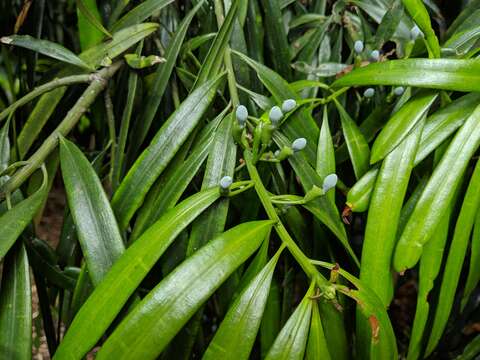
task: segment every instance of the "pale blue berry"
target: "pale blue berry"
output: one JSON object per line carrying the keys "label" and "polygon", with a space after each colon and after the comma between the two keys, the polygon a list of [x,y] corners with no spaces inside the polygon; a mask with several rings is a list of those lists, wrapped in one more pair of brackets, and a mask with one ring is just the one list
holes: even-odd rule
{"label": "pale blue berry", "polygon": [[419,27],[416,25],[411,28],[410,33],[411,39],[415,41],[419,36],[423,36],[423,34]]}
{"label": "pale blue berry", "polygon": [[323,182],[323,186],[322,186],[324,193],[336,186],[338,180],[338,176],[335,174],[333,173],[326,176]]}
{"label": "pale blue berry", "polygon": [[272,107],[269,113],[269,118],[272,124],[276,125],[282,118],[283,117],[283,113],[279,106],[275,106],[273,107]]}
{"label": "pale blue berry", "polygon": [[364,92],[363,94],[365,98],[370,98],[374,96],[375,92],[376,91],[372,88],[367,88]]}
{"label": "pale blue berry", "polygon": [[295,100],[293,99],[288,99],[284,101],[282,105],[282,109],[281,110],[285,113],[289,112],[295,108],[297,104]]}
{"label": "pale blue berry", "polygon": [[377,61],[380,59],[380,52],[377,50],[373,50],[370,54],[370,56],[371,60],[376,62]]}
{"label": "pale blue berry", "polygon": [[297,152],[302,150],[306,147],[307,141],[305,138],[298,138],[294,140],[291,147],[294,152]]}
{"label": "pale blue berry", "polygon": [[359,40],[357,40],[356,42],[355,40],[354,47],[354,51],[358,54],[362,52],[364,48],[364,44],[363,41]]}
{"label": "pale blue berry", "polygon": [[231,186],[233,181],[232,177],[228,176],[224,176],[220,181],[219,185],[221,189],[226,190]]}
{"label": "pale blue berry", "polygon": [[394,89],[393,91],[396,96],[401,96],[404,92],[404,87],[400,86],[395,88]]}
{"label": "pale blue berry", "polygon": [[241,126],[245,125],[246,122],[248,117],[248,112],[247,108],[243,105],[239,105],[236,110],[236,118],[238,122]]}

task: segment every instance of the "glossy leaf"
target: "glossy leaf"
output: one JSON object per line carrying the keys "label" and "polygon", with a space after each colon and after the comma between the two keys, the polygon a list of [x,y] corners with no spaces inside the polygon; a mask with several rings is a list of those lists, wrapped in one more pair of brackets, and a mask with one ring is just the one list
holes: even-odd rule
{"label": "glossy leaf", "polygon": [[10,126],[9,127],[10,122],[8,121],[7,122],[0,130],[0,172],[3,172],[8,167],[10,156],[10,143],[8,135],[9,130]]}
{"label": "glossy leaf", "polygon": [[[203,356],[204,360],[213,359],[248,359],[254,343],[269,293],[274,270],[281,252],[278,252],[251,281],[230,307],[225,317]],[[242,334],[241,338],[237,334]]]}
{"label": "glossy leaf", "polygon": [[174,168],[173,171],[167,170],[157,182],[151,190],[138,214],[133,231],[131,236],[131,240],[136,239],[166,211],[175,205],[206,159],[211,148],[219,122],[223,117],[225,113],[222,113],[207,126],[199,136],[198,142],[193,147],[190,154],[179,166]]}
{"label": "glossy leaf", "polygon": [[132,357],[147,359],[155,359],[162,351],[173,337],[195,312],[228,277],[243,262],[259,247],[272,225],[272,221],[256,221],[239,225],[220,235],[182,263],[153,289],[121,323],[107,340],[97,355],[97,359],[104,359]]}
{"label": "glossy leaf", "polygon": [[19,242],[8,253],[3,262],[3,268],[0,297],[0,357],[4,359],[31,359],[32,349],[32,303],[29,265],[26,252],[23,243]]}
{"label": "glossy leaf", "polygon": [[370,150],[367,142],[356,124],[338,101],[334,101],[340,115],[343,134],[349,152],[355,175],[357,179],[361,178],[368,170],[369,166]]}
{"label": "glossy leaf", "polygon": [[142,143],[146,136],[153,120],[156,114],[174,67],[186,35],[188,29],[193,18],[203,3],[201,0],[188,14],[182,21],[170,42],[165,54],[165,63],[158,67],[153,78],[153,85],[147,94],[140,116],[136,124],[139,124],[139,128],[136,129],[135,134],[132,138],[133,143],[131,147],[136,150]]}
{"label": "glossy leaf", "polygon": [[267,360],[276,360],[280,359],[299,360],[303,359],[306,348],[308,337],[309,327],[313,304],[313,300],[310,299],[311,292],[309,291],[285,324],[265,358]]}
{"label": "glossy leaf", "polygon": [[166,213],[123,253],[80,309],[69,328],[54,357],[56,359],[78,359],[85,355],[98,341],[132,294],[156,262],[183,229],[191,223],[194,219],[220,196],[218,188],[213,188],[191,196]]}
{"label": "glossy leaf", "polygon": [[311,360],[317,359],[321,359],[330,360],[331,358],[326,339],[324,330],[320,316],[317,303],[313,302],[312,311],[309,334],[306,353],[306,359]]}
{"label": "glossy leaf", "polygon": [[60,159],[63,179],[65,184],[66,193],[70,210],[77,230],[77,234],[88,268],[90,276],[94,285],[98,285],[114,263],[124,251],[124,245],[115,217],[101,183],[92,166],[77,146],[63,137],[60,141]]}
{"label": "glossy leaf", "polygon": [[471,295],[480,281],[480,274],[477,270],[480,263],[480,211],[477,211],[477,213],[474,224],[474,227],[471,240],[471,245],[469,267],[468,274],[463,293],[461,305],[462,311],[466,305],[469,300]]}
{"label": "glossy leaf", "polygon": [[[480,94],[476,93],[472,93],[461,97],[428,117],[423,130],[418,150],[415,157],[414,166],[418,165],[421,162],[434,150],[438,147],[460,127],[471,114],[479,102],[480,98]],[[347,204],[353,212],[362,212],[368,209],[370,198],[378,171],[378,169],[371,169],[350,189],[347,195]]]}
{"label": "glossy leaf", "polygon": [[273,68],[281,75],[285,78],[289,80],[291,71],[289,64],[290,56],[290,48],[288,42],[287,34],[286,33],[279,1],[265,0],[261,0],[261,4],[264,11],[264,24],[268,47],[271,53],[275,53],[277,55],[272,57]]}
{"label": "glossy leaf", "polygon": [[148,36],[158,29],[158,24],[152,23],[141,23],[143,24],[133,25],[113,33],[112,39],[104,43],[99,44],[90,48],[79,55],[79,57],[87,63],[96,68],[97,68],[107,59],[112,60],[127,50],[135,44]]}
{"label": "glossy leaf", "polygon": [[[101,18],[95,2],[96,1],[86,3],[85,0],[76,0],[77,7],[82,16],[86,19],[91,26],[99,32],[111,38],[112,36],[103,26],[101,22]],[[98,38],[94,40],[96,40],[100,37],[94,33],[92,28],[88,35]],[[83,49],[87,49],[89,46],[84,43],[82,46]],[[79,24],[80,22],[80,15],[79,17]]]}
{"label": "glossy leaf", "polygon": [[457,290],[472,230],[477,212],[480,205],[480,193],[478,189],[480,185],[480,163],[478,161],[469,183],[460,212],[457,219],[454,232],[447,259],[440,289],[439,300],[436,309],[433,325],[427,347],[426,354],[428,355],[432,352],[439,342],[445,328],[454,303],[456,290]]}
{"label": "glossy leaf", "polygon": [[[313,118],[302,107],[291,115],[281,126],[281,130],[290,142],[301,137],[306,138],[308,146],[303,150],[310,166],[315,166],[316,162],[316,144],[318,140],[319,130]],[[240,53],[236,52],[234,53],[255,70],[257,75],[260,80],[272,95],[276,102],[280,104],[287,99],[291,99],[300,100],[298,94],[293,91],[290,85],[278,74],[267,67]]]}
{"label": "glossy leaf", "polygon": [[46,40],[37,39],[27,35],[11,35],[2,37],[0,41],[5,44],[17,46],[25,48],[53,58],[88,70],[93,70],[87,63],[72,52],[59,44]]}
{"label": "glossy leaf", "polygon": [[414,21],[423,32],[424,33],[427,46],[430,57],[436,58],[440,58],[440,48],[438,39],[432,27],[429,14],[422,0],[402,0],[403,3],[406,9]]}
{"label": "glossy leaf", "polygon": [[437,94],[429,92],[420,94],[411,99],[396,112],[390,119],[377,137],[372,147],[372,152],[370,162],[374,163],[384,158],[389,153],[399,145],[402,140],[406,138],[419,122],[426,117],[429,109],[437,97]]}
{"label": "glossy leaf", "polygon": [[[213,143],[209,150],[209,154],[201,189],[205,189],[217,185],[224,176],[228,176],[233,177],[236,157],[236,146],[231,135],[234,118],[233,117],[233,111],[222,120],[215,135]],[[229,198],[223,198],[199,217],[193,224],[191,233],[187,248],[187,255],[192,254],[200,248],[207,242],[223,231],[226,223],[229,204]]]}
{"label": "glossy leaf", "polygon": [[444,249],[448,235],[451,208],[448,213],[441,221],[432,237],[425,246],[424,251],[420,260],[419,281],[419,287],[414,320],[409,345],[407,360],[415,360],[419,358],[422,350],[424,335],[427,335],[426,327],[429,315],[430,308],[429,297],[430,292],[434,289],[434,282],[441,269]]}
{"label": "glossy leaf", "polygon": [[[328,118],[327,107],[324,107],[322,124],[321,126],[317,149],[316,171],[320,177],[320,178],[324,179],[327,175],[335,173],[336,169],[335,162],[335,158],[334,147],[332,138],[328,122]],[[334,191],[328,193],[327,197],[328,195],[334,202]]]}
{"label": "glossy leaf", "polygon": [[47,179],[44,178],[42,185],[34,194],[17,204],[0,216],[0,227],[2,231],[0,235],[0,259],[2,259],[31,221],[39,209],[47,195],[46,186],[47,188]]}
{"label": "glossy leaf", "polygon": [[417,262],[421,255],[423,245],[428,241],[445,212],[459,182],[462,178],[469,161],[480,144],[480,128],[478,124],[480,117],[480,109],[478,105],[460,130],[456,134],[440,162],[435,169],[397,244],[394,257],[394,266],[397,271],[403,271],[414,266]]}
{"label": "glossy leaf", "polygon": [[[325,197],[321,197],[303,205],[309,211],[330,229],[340,241],[341,243],[355,262],[359,264],[359,262],[353,250],[348,242],[345,230],[339,216],[338,211],[333,202],[332,202]],[[295,154],[288,159],[296,174],[299,178],[305,191],[309,190],[315,185],[318,187],[322,187],[323,181],[314,170],[307,162],[300,152]],[[290,145],[289,143],[283,135],[279,133],[274,133],[274,141],[281,147]]]}
{"label": "glossy leaf", "polygon": [[370,202],[371,197],[378,174],[379,170],[378,168],[373,168],[362,176],[348,192],[347,194],[346,205],[349,209],[349,211],[358,212],[362,212],[367,210]]}
{"label": "glossy leaf", "polygon": [[130,26],[139,24],[151,16],[155,12],[160,10],[174,1],[172,0],[146,0],[135,7],[126,14],[115,23],[112,27],[113,32],[126,28]]}
{"label": "glossy leaf", "polygon": [[391,272],[391,260],[397,235],[397,229],[400,213],[413,166],[413,162],[423,128],[425,118],[425,114],[410,135],[405,138],[396,149],[386,156],[380,169],[371,198],[362,250],[360,280],[368,284],[382,301],[387,308],[393,296],[393,280]]}
{"label": "glossy leaf", "polygon": [[468,92],[473,91],[480,91],[480,82],[477,78],[480,68],[480,61],[476,60],[438,59],[407,59],[405,60],[395,60],[373,63],[367,66],[358,68],[334,82],[333,87],[380,85],[397,85],[439,89]]}
{"label": "glossy leaf", "polygon": [[101,16],[96,3],[96,0],[79,0],[77,3],[78,35],[81,49],[83,51],[102,42],[105,35],[111,38],[111,34],[103,27]]}
{"label": "glossy leaf", "polygon": [[114,195],[112,201],[112,206],[116,214],[120,229],[125,229],[133,215],[143,201],[146,194],[156,179],[161,173],[186,139],[196,126],[215,97],[216,90],[224,77],[220,75],[204,84],[191,94],[169,118],[163,125],[152,140],[149,146],[145,149],[129,171]]}
{"label": "glossy leaf", "polygon": [[196,89],[210,79],[218,75],[221,66],[223,62],[223,55],[225,52],[228,45],[236,18],[237,18],[238,4],[240,0],[233,1],[224,20],[211,45],[205,59],[195,80],[193,87],[193,89]]}

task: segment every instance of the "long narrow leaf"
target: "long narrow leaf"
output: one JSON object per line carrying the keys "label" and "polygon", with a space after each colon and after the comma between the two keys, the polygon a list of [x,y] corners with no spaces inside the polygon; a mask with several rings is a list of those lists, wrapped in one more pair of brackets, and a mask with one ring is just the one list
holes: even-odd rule
{"label": "long narrow leaf", "polygon": [[157,178],[198,123],[215,97],[216,90],[224,77],[220,75],[204,84],[191,94],[167,120],[131,168],[115,193],[112,200],[112,206],[116,214],[120,229],[125,229],[133,215],[143,201],[146,194]]}
{"label": "long narrow leaf", "polygon": [[70,210],[77,229],[77,234],[88,268],[90,276],[95,286],[99,284],[113,264],[124,251],[123,241],[115,217],[101,183],[92,166],[80,150],[71,142],[63,138],[60,141],[60,154],[62,173]]}
{"label": "long narrow leaf", "polygon": [[143,279],[156,262],[183,229],[191,223],[194,219],[220,196],[218,188],[214,188],[196,194],[188,198],[165,214],[125,251],[121,257],[116,261],[101,283],[97,286],[86,302],[80,309],[67,332],[53,359],[78,359],[85,355],[97,342]]}
{"label": "long narrow leaf", "polygon": [[173,337],[196,311],[239,265],[243,263],[259,246],[272,226],[272,221],[256,221],[239,225],[220,235],[181,264],[146,296],[142,301],[122,322],[107,340],[97,355],[97,359],[112,359],[130,358],[155,359],[159,355]]}

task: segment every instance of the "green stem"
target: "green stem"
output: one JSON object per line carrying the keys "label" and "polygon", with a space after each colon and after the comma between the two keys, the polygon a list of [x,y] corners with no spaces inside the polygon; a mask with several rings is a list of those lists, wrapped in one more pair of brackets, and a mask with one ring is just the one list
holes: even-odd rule
{"label": "green stem", "polygon": [[264,208],[269,218],[275,221],[274,227],[279,237],[286,245],[292,255],[309,277],[317,282],[322,292],[331,288],[331,284],[322,276],[311,262],[309,258],[304,254],[289,234],[279,217],[271,200],[268,192],[264,186],[259,174],[253,163],[251,153],[248,151],[244,151],[244,159],[251,179],[254,183],[255,189]]}
{"label": "green stem", "polygon": [[77,75],[69,76],[62,78],[58,78],[51,81],[47,83],[37,87],[2,111],[0,114],[0,122],[6,118],[19,107],[23,106],[37,97],[47,92],[49,92],[59,87],[66,86],[73,84],[82,83],[86,83],[90,82],[94,80],[94,74],[86,74],[82,75]]}
{"label": "green stem", "polygon": [[93,79],[88,87],[70,110],[62,121],[57,127],[46,139],[37,151],[27,160],[28,164],[15,173],[3,187],[0,192],[0,199],[4,197],[6,192],[11,192],[20,187],[29,176],[39,168],[46,158],[57,146],[59,135],[66,136],[75,126],[83,114],[87,111],[89,107],[95,100],[100,93],[105,89],[107,82],[124,63],[118,62],[107,68],[105,68],[92,75]]}

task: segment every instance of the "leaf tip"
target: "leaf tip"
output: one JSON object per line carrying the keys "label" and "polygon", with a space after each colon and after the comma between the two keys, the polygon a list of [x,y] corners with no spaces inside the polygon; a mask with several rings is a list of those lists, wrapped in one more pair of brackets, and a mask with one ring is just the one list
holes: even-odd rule
{"label": "leaf tip", "polygon": [[8,36],[5,36],[0,38],[0,42],[4,43],[5,44],[9,44],[13,42],[13,38],[12,38]]}

